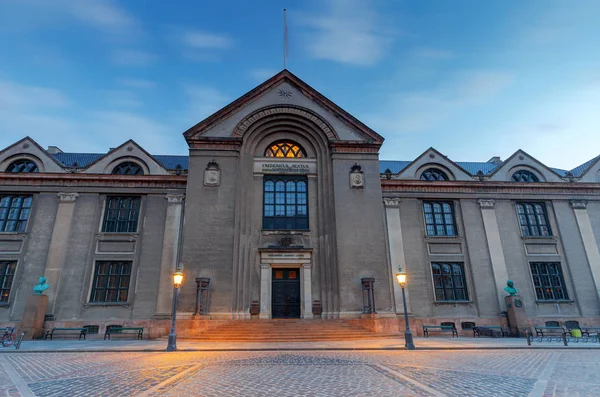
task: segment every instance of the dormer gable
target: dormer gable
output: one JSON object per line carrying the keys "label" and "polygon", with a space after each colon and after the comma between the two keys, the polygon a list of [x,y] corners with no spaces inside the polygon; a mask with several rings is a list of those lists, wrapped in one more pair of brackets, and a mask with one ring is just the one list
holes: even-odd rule
{"label": "dormer gable", "polygon": [[489,175],[489,180],[503,182],[512,182],[513,175],[527,175],[532,174],[540,182],[561,182],[563,181],[562,177],[558,173],[525,152],[523,150],[519,149]]}
{"label": "dormer gable", "polygon": [[28,160],[35,163],[39,172],[54,173],[59,173],[66,172],[62,165],[51,155],[47,151],[31,138],[28,136],[9,146],[0,152],[0,172],[4,172],[15,162]]}
{"label": "dormer gable", "polygon": [[585,163],[571,170],[572,174],[576,177],[579,177],[579,182],[596,183],[600,182],[600,156],[598,156]]}
{"label": "dormer gable", "polygon": [[85,168],[84,173],[103,174],[112,174],[116,167],[122,166],[129,162],[132,166],[139,166],[143,175],[164,175],[168,174],[167,169],[145,150],[133,140],[128,140],[118,147],[109,151],[106,155],[98,159]]}
{"label": "dormer gable", "polygon": [[427,175],[432,175],[436,170],[445,174],[448,178],[448,180],[473,180],[472,176],[464,169],[434,148],[429,148],[422,154],[409,164],[400,172],[391,178],[394,179],[403,179],[420,180],[424,172]]}

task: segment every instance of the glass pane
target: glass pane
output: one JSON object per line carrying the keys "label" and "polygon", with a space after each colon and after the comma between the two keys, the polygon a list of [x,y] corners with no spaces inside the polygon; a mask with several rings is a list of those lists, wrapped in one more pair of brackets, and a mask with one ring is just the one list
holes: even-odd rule
{"label": "glass pane", "polygon": [[275,278],[278,279],[283,279],[283,271],[276,271],[275,274]]}
{"label": "glass pane", "polygon": [[427,203],[424,203],[424,210],[427,214],[428,213],[432,212],[432,209],[431,204]]}
{"label": "glass pane", "polygon": [[427,225],[426,229],[428,237],[429,236],[434,236],[435,234],[435,227],[432,225]]}
{"label": "glass pane", "polygon": [[297,272],[295,271],[289,271],[288,276],[289,279],[296,279],[297,277]]}
{"label": "glass pane", "polygon": [[295,192],[296,188],[296,186],[295,182],[291,181],[288,181],[286,185],[286,191],[289,192]]}
{"label": "glass pane", "polygon": [[125,276],[121,276],[119,282],[119,288],[128,288],[129,282],[129,277]]}
{"label": "glass pane", "polygon": [[265,204],[273,204],[274,202],[274,194],[272,193],[265,193]]}
{"label": "glass pane", "polygon": [[274,182],[270,180],[269,180],[265,182],[265,191],[270,191],[268,192],[274,191]]}
{"label": "glass pane", "polygon": [[297,191],[300,192],[305,192],[307,191],[306,182],[302,181],[299,181],[297,184]]}
{"label": "glass pane", "polygon": [[125,302],[127,301],[128,291],[127,289],[121,289],[123,290],[119,290],[119,294],[118,299],[119,302]]}
{"label": "glass pane", "polygon": [[282,181],[277,181],[276,185],[275,186],[275,190],[278,192],[284,192],[285,190],[285,183]]}

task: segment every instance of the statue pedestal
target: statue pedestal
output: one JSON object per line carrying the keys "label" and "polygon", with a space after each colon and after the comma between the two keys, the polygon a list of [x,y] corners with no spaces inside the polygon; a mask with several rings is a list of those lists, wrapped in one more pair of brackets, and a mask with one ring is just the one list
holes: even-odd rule
{"label": "statue pedestal", "polygon": [[516,336],[514,337],[522,336],[522,330],[530,326],[523,302],[522,298],[518,294],[513,296],[506,296],[505,299],[507,310],[509,329],[510,336]]}
{"label": "statue pedestal", "polygon": [[38,339],[43,337],[44,331],[44,322],[48,297],[47,295],[32,295],[27,298],[24,312],[20,323],[18,327],[17,336],[23,331],[27,331],[24,337],[25,340]]}

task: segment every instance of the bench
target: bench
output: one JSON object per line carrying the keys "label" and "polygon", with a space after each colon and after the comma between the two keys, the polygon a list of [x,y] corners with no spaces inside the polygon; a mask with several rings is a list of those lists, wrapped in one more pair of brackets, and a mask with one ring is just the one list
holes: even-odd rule
{"label": "bench", "polygon": [[143,340],[143,327],[107,327],[104,337],[104,340],[111,339],[111,335],[136,335],[139,340]]}
{"label": "bench", "polygon": [[474,337],[486,336],[490,336],[495,337],[497,333],[500,333],[501,337],[509,336],[507,330],[503,328],[500,326],[475,326],[477,327],[473,327],[473,331]]}
{"label": "bench", "polygon": [[48,339],[49,336],[52,341],[54,335],[56,334],[65,335],[78,335],[80,341],[82,339],[86,339],[87,328],[52,328],[54,329],[46,331],[45,339]]}
{"label": "bench", "polygon": [[600,336],[600,328],[598,327],[588,327],[584,326],[578,328],[581,330],[582,336],[585,336],[590,337],[590,334],[595,334],[598,336]]}
{"label": "bench", "polygon": [[453,338],[454,336],[458,337],[458,333],[455,327],[447,325],[423,325],[423,332],[425,337],[429,337],[429,331],[444,332],[451,332]]}
{"label": "bench", "polygon": [[536,337],[540,337],[538,336],[545,337],[544,333],[547,336],[561,336],[565,333],[565,329],[563,327],[559,326],[534,326],[534,329],[536,333]]}

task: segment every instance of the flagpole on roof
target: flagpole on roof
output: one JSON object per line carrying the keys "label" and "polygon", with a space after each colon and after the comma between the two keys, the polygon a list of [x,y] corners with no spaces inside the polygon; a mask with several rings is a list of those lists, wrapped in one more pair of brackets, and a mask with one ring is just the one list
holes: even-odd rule
{"label": "flagpole on roof", "polygon": [[286,69],[287,48],[287,28],[286,13],[286,9],[284,9],[283,12],[284,32],[284,42],[283,57],[283,61],[284,69]]}

